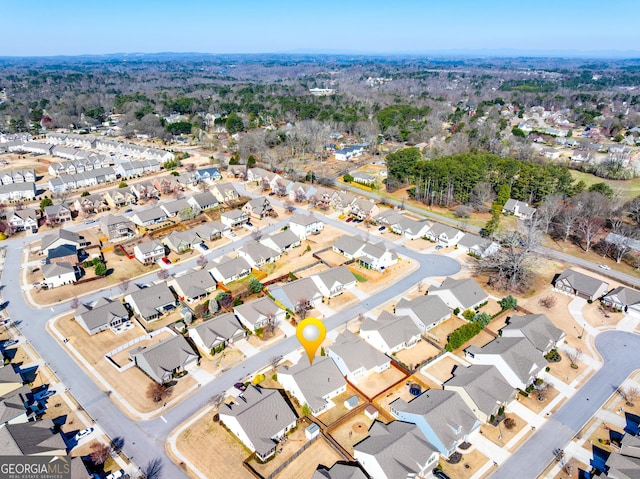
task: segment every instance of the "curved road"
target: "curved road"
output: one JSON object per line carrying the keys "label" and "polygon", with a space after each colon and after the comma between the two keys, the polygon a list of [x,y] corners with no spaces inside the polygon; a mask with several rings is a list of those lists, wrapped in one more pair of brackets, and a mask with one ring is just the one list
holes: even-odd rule
{"label": "curved road", "polygon": [[[25,303],[20,284],[21,263],[24,244],[23,239],[6,242],[6,254],[2,278],[5,286],[1,294],[10,301],[7,309],[10,317],[19,322],[18,327],[39,353],[44,358],[82,406],[110,437],[124,437],[123,452],[137,464],[143,467],[151,461],[158,459],[162,460],[163,477],[170,478],[186,477],[185,473],[169,459],[165,452],[165,441],[172,430],[206,406],[213,396],[229,389],[240,379],[269,364],[271,357],[289,354],[300,346],[295,337],[290,337],[255,355],[248,358],[241,364],[221,375],[166,412],[161,418],[145,421],[136,421],[129,418],[95,385],[92,379],[45,329],[46,322],[51,318],[70,310],[66,302],[49,308],[35,309]],[[390,247],[394,247],[399,255],[417,262],[420,267],[373,296],[324,320],[328,330],[334,329],[353,318],[397,297],[429,276],[448,276],[460,272],[461,266],[457,261],[446,256],[423,254],[387,242]],[[226,246],[212,250],[207,256],[211,259],[229,252],[251,238],[247,235]],[[325,223],[337,226],[350,233],[363,234],[362,230],[345,223],[318,215]],[[81,299],[87,302],[95,300],[102,296],[119,294],[118,286],[85,296]],[[197,255],[193,259],[171,268],[172,274],[194,266]],[[286,222],[282,221],[263,229],[265,233],[278,229]],[[139,281],[144,282],[156,277],[154,272]],[[109,382],[117,381],[117,374],[114,370],[113,376],[107,378]]]}
{"label": "curved road", "polygon": [[604,361],[602,368],[570,399],[521,447],[490,476],[493,479],[536,479],[554,459],[553,450],[564,448],[578,432],[602,406],[632,372],[640,368],[640,357],[637,353],[640,349],[640,335],[617,331],[602,332],[596,337],[595,344]]}

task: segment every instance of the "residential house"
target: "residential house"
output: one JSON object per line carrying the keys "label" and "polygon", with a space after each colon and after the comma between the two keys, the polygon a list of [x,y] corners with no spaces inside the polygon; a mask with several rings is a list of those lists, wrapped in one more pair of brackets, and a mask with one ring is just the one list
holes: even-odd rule
{"label": "residential house", "polygon": [[451,316],[451,311],[444,301],[438,295],[422,295],[410,300],[401,298],[395,307],[394,311],[396,315],[403,316],[407,316],[412,319],[421,332],[423,333],[443,322]]}
{"label": "residential house", "polygon": [[55,205],[45,206],[44,213],[45,217],[48,224],[61,224],[72,221],[72,214],[70,209],[66,205],[62,204]]}
{"label": "residential house", "polygon": [[353,180],[356,183],[362,184],[368,186],[370,186],[374,184],[376,180],[376,177],[372,175],[357,171],[352,174]]}
{"label": "residential house", "polygon": [[290,231],[297,235],[300,240],[306,240],[308,236],[318,234],[324,229],[324,223],[313,215],[294,214],[289,221],[289,227]]}
{"label": "residential house", "polygon": [[497,368],[492,365],[475,364],[468,367],[455,367],[454,376],[443,384],[444,390],[456,392],[481,423],[488,422],[491,416],[497,416],[500,408],[505,406],[516,396],[516,389],[510,385]]}
{"label": "residential house", "polygon": [[392,421],[387,424],[376,420],[369,429],[369,436],[353,446],[353,456],[363,466],[370,476],[379,479],[395,479],[415,476],[437,466],[439,456],[438,451],[425,437],[417,425],[400,421]]}
{"label": "residential house", "polygon": [[555,326],[545,314],[530,314],[522,316],[514,315],[508,318],[505,326],[500,331],[501,337],[526,337],[541,353],[546,354],[558,344],[566,336],[565,332]]}
{"label": "residential house", "polygon": [[439,223],[433,223],[433,224],[426,233],[426,237],[430,240],[448,247],[451,246],[455,246],[464,235],[462,231],[445,224]]}
{"label": "residential house", "polygon": [[457,247],[469,254],[480,258],[484,258],[490,256],[498,251],[500,247],[498,243],[487,238],[482,238],[481,236],[470,233],[465,233],[457,243]]}
{"label": "residential house", "polygon": [[250,451],[255,452],[260,461],[265,461],[276,453],[276,448],[287,432],[295,427],[297,422],[297,416],[277,389],[264,389],[257,386],[249,386],[234,402],[220,406],[219,411],[219,419]]}
{"label": "residential house", "polygon": [[348,330],[344,330],[336,339],[332,345],[327,348],[327,355],[334,360],[341,371],[351,383],[357,383],[360,377],[373,373],[380,373],[390,368],[390,358],[381,353],[355,334]]}
{"label": "residential house", "polygon": [[258,241],[251,240],[244,243],[237,251],[238,257],[244,258],[252,268],[259,269],[266,264],[275,262],[280,259],[282,253]]}
{"label": "residential house", "polygon": [[28,141],[23,143],[20,147],[13,151],[18,151],[35,154],[36,155],[51,155],[52,150],[53,146],[48,144],[30,141]]}
{"label": "residential house", "polygon": [[372,219],[380,214],[380,209],[377,205],[374,200],[370,199],[360,198],[356,198],[356,200],[351,204],[349,213],[361,219]]}
{"label": "residential house", "polygon": [[273,189],[276,185],[278,181],[282,179],[282,177],[276,173],[262,169],[262,168],[255,167],[247,169],[247,181],[254,181],[265,189]]}
{"label": "residential house", "polygon": [[129,314],[122,302],[104,297],[91,304],[82,304],[75,310],[74,317],[77,323],[90,335],[109,329],[113,330],[121,326],[129,321]]}
{"label": "residential house", "polygon": [[311,278],[323,296],[327,298],[333,298],[356,286],[356,279],[353,273],[345,266],[338,266],[318,273],[311,276]]}
{"label": "residential house", "polygon": [[218,201],[210,190],[205,192],[197,193],[187,199],[187,201],[192,208],[195,212],[199,212],[213,208],[219,205]]}
{"label": "residential house", "polygon": [[244,258],[240,257],[235,258],[223,257],[217,263],[213,263],[209,269],[210,273],[219,283],[226,284],[243,278],[251,274],[252,268]]}
{"label": "residential house", "polygon": [[177,304],[175,296],[165,282],[145,287],[140,287],[136,285],[138,289],[124,297],[125,302],[129,304],[135,313],[139,315],[144,321],[150,321],[158,319],[164,312],[174,309]]}
{"label": "residential house", "polygon": [[359,463],[350,463],[338,461],[330,467],[320,464],[318,466],[311,479],[369,479],[369,477],[362,468]]}
{"label": "residential house", "polygon": [[80,215],[84,216],[94,214],[108,209],[108,207],[103,194],[89,194],[91,195],[82,196],[76,199],[73,204],[75,211]]}
{"label": "residential house", "polygon": [[47,252],[47,256],[46,263],[64,262],[68,262],[73,265],[77,265],[78,261],[78,252],[76,246],[72,245],[64,244],[66,245],[61,245],[55,248],[50,248]]}
{"label": "residential house", "polygon": [[148,159],[150,160],[127,161],[120,163],[116,168],[116,173],[122,178],[132,178],[141,176],[148,173],[158,172],[161,168],[161,164],[155,159]]}
{"label": "residential house", "polygon": [[459,309],[460,313],[468,309],[478,308],[482,304],[487,302],[489,298],[488,294],[481,289],[475,280],[471,278],[459,279],[448,278],[443,281],[439,287],[429,289],[428,294],[440,297],[449,308],[453,310]]}
{"label": "residential house", "polygon": [[300,405],[308,405],[313,415],[317,416],[334,407],[335,403],[331,400],[346,391],[347,383],[342,373],[333,360],[328,357],[318,357],[311,365],[304,356],[296,365],[278,367],[278,381],[288,393],[292,395]]}
{"label": "residential house", "polygon": [[227,171],[228,175],[229,176],[235,178],[240,178],[244,179],[247,175],[247,169],[246,165],[228,165]]}
{"label": "residential house", "polygon": [[[272,192],[276,195],[280,197],[284,197],[290,195],[291,191],[294,186],[294,182],[280,178],[275,181],[275,183],[272,188]],[[299,190],[294,196],[293,201],[300,202],[305,201],[303,194],[303,190]]]}
{"label": "residential house", "polygon": [[337,161],[348,161],[360,156],[364,153],[364,146],[360,145],[349,146],[344,148],[335,150],[334,156]]}
{"label": "residential house", "polygon": [[260,219],[268,216],[272,216],[274,212],[270,202],[267,198],[263,197],[258,197],[252,199],[243,206],[242,211],[246,213],[249,217],[256,218]]}
{"label": "residential house", "polygon": [[269,291],[277,303],[285,309],[292,311],[297,311],[303,302],[308,302],[308,306],[311,310],[319,305],[322,299],[322,294],[314,282],[311,278],[302,278],[297,280],[283,284],[280,286],[269,286]]}
{"label": "residential house", "polygon": [[42,265],[41,271],[42,271],[44,278],[44,283],[49,289],[69,284],[75,283],[77,280],[77,269],[69,262],[56,262],[54,263],[46,264]]}
{"label": "residential house", "polygon": [[15,370],[13,365],[10,363],[4,364],[4,363],[0,365],[0,396],[3,397],[21,388],[23,384],[23,380],[19,372]]}
{"label": "residential house", "polygon": [[521,219],[530,219],[535,214],[536,209],[529,206],[528,203],[517,200],[509,198],[505,204],[502,210],[503,213],[513,214],[515,216]]}
{"label": "residential house", "polygon": [[187,341],[182,335],[177,335],[159,342],[151,346],[136,350],[131,353],[132,360],[135,362],[136,366],[156,382],[162,384],[172,381],[178,374],[197,364],[199,358]]}
{"label": "residential house", "polygon": [[602,297],[601,301],[607,306],[618,309],[627,313],[633,313],[640,314],[640,291],[628,288],[623,286],[620,286],[612,290]]}
{"label": "residential house", "polygon": [[6,185],[6,184],[19,183],[30,182],[32,183],[36,181],[36,177],[35,173],[33,169],[22,169],[20,170],[12,170],[0,171],[0,183]]}
{"label": "residential house", "polygon": [[611,479],[635,479],[640,477],[640,436],[635,436],[627,432],[622,438],[619,451],[615,449],[606,460],[607,471],[606,476]]}
{"label": "residential house", "polygon": [[42,456],[66,456],[67,446],[60,433],[59,429],[51,419],[40,419],[42,420],[13,424],[8,424],[0,428],[0,444],[2,444],[2,454],[9,456],[29,456],[33,455]]}
{"label": "residential house", "polygon": [[35,183],[24,182],[26,183],[16,183],[5,185],[0,185],[0,201],[7,202],[14,200],[31,200],[35,199],[36,191]]}
{"label": "residential house", "polygon": [[153,198],[159,198],[160,193],[151,181],[142,181],[129,186],[128,189],[135,197],[137,201]]}
{"label": "residential house", "polygon": [[148,240],[135,245],[134,248],[134,256],[143,264],[151,264],[155,263],[165,256],[165,247],[160,243],[155,240]]}
{"label": "residential house", "polygon": [[421,334],[421,330],[409,316],[396,316],[388,312],[384,311],[375,319],[367,317],[361,325],[359,334],[370,344],[387,355],[390,355],[402,349],[407,349],[417,344],[420,339]]}
{"label": "residential house", "polygon": [[238,209],[235,209],[221,214],[220,221],[225,225],[232,229],[236,229],[242,226],[248,222],[248,216],[246,212]]}
{"label": "residential house", "polygon": [[352,205],[356,202],[357,198],[354,194],[344,191],[334,192],[331,197],[330,201],[335,210],[344,214],[349,213]]}
{"label": "residential house", "polygon": [[383,241],[376,243],[371,243],[358,236],[352,236],[344,235],[336,239],[332,247],[333,250],[349,259],[357,260],[362,265],[367,268],[382,272],[388,267],[398,262],[397,252],[387,249]]}
{"label": "residential house", "polygon": [[548,159],[558,159],[560,156],[560,151],[554,148],[544,147],[546,148],[541,148],[539,154],[545,158]]}
{"label": "residential house", "polygon": [[255,331],[256,329],[263,328],[271,322],[274,326],[285,320],[286,314],[285,310],[281,308],[271,299],[267,295],[257,299],[234,307],[234,313],[243,325],[250,331]]}
{"label": "residential house", "polygon": [[400,397],[389,404],[391,415],[402,421],[416,424],[429,442],[441,454],[445,457],[449,457],[461,443],[467,440],[470,433],[480,427],[481,423],[459,394],[453,391],[446,390],[431,389],[407,402]]}
{"label": "residential house", "polygon": [[114,208],[119,208],[123,207],[137,204],[138,199],[134,193],[130,189],[124,188],[114,188],[106,191],[102,193],[103,200],[109,207]]}
{"label": "residential house", "polygon": [[402,215],[391,209],[389,209],[377,215],[373,219],[377,224],[386,226],[390,228],[392,232],[406,237],[411,240],[425,237],[431,227],[431,223],[426,220],[416,220]]}
{"label": "residential house", "polygon": [[144,151],[143,155],[146,159],[159,161],[163,165],[168,162],[174,160],[174,154],[168,151],[159,149],[153,149],[149,148]]}
{"label": "residential house", "polygon": [[205,168],[197,169],[195,172],[198,182],[202,182],[211,183],[222,179],[222,176],[218,168],[214,167],[209,167]]}
{"label": "residential house", "polygon": [[84,236],[80,235],[77,233],[67,230],[61,228],[56,230],[52,233],[43,236],[41,243],[41,250],[44,255],[48,254],[48,250],[56,248],[62,245],[74,245],[78,251],[79,250],[91,244],[85,240]]}
{"label": "residential house", "polygon": [[147,209],[140,211],[135,212],[130,218],[135,224],[142,227],[160,223],[167,220],[167,216],[165,211],[159,207],[152,207]]}
{"label": "residential house", "polygon": [[210,293],[216,290],[217,283],[208,270],[204,269],[198,270],[191,270],[179,276],[174,277],[168,281],[168,285],[173,288],[178,297],[184,301],[192,302],[205,297]]}
{"label": "residential house", "polygon": [[608,290],[608,283],[588,275],[575,271],[571,269],[567,269],[555,278],[552,283],[555,289],[567,293],[589,300],[593,301],[603,296]]}
{"label": "residential house", "polygon": [[286,191],[291,201],[299,203],[310,201],[317,191],[315,186],[311,184],[295,182],[290,185],[288,191]]}
{"label": "residential house", "polygon": [[224,313],[206,321],[194,327],[192,326],[188,328],[189,336],[197,347],[202,351],[212,355],[226,346],[246,337],[246,331],[240,324],[234,314],[230,313]]}
{"label": "residential house", "polygon": [[217,221],[209,222],[202,223],[192,229],[199,237],[206,241],[209,241],[219,239],[224,233],[228,233],[231,229],[229,227]]}
{"label": "residential house", "polygon": [[177,216],[179,212],[186,209],[191,208],[190,203],[185,199],[179,199],[165,203],[163,203],[160,207],[165,213],[167,217],[172,217]]}
{"label": "residential house", "polygon": [[[0,429],[8,424],[22,424],[36,420],[36,414],[32,411],[27,409],[28,399],[28,395],[31,391],[27,385],[23,385],[16,389],[5,394],[0,394]],[[11,365],[7,365],[1,369],[12,369]]]}
{"label": "residential house", "polygon": [[238,200],[240,196],[233,183],[216,183],[211,189],[211,191],[218,201],[220,203],[227,203],[232,202]]}
{"label": "residential house", "polygon": [[260,240],[260,243],[280,253],[283,253],[301,245],[301,241],[299,237],[289,229],[286,229]]}
{"label": "residential house", "polygon": [[109,213],[101,217],[99,221],[101,232],[107,237],[109,241],[113,241],[131,237],[135,234],[136,228],[135,224],[130,220],[124,216],[120,215],[114,215]]}
{"label": "residential house", "polygon": [[186,171],[186,172],[181,173],[176,177],[176,181],[183,187],[189,187],[195,189],[198,183],[198,178],[195,172]]}
{"label": "residential house", "polygon": [[192,229],[182,231],[175,231],[162,239],[162,244],[166,245],[170,249],[178,253],[182,253],[191,250],[192,247],[203,242],[203,239]]}
{"label": "residential house", "polygon": [[16,210],[9,216],[8,221],[9,226],[16,232],[22,231],[26,231],[37,234],[39,225],[37,210],[29,208],[20,210]]}
{"label": "residential house", "polygon": [[183,190],[182,186],[177,180],[175,176],[170,175],[162,177],[153,179],[152,182],[153,186],[163,195],[169,195],[173,193],[178,192]]}
{"label": "residential house", "polygon": [[498,337],[481,348],[473,345],[464,350],[466,357],[471,359],[474,364],[494,365],[512,387],[524,390],[542,373],[547,365],[547,361],[542,353],[525,337]]}

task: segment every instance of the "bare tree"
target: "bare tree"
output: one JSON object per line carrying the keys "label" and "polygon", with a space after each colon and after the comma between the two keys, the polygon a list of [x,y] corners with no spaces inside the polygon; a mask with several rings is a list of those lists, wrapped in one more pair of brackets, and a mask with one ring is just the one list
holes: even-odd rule
{"label": "bare tree", "polygon": [[546,309],[550,309],[554,307],[556,303],[556,299],[555,297],[551,295],[547,295],[539,300],[538,302],[540,306],[544,307]]}
{"label": "bare tree", "polygon": [[557,215],[554,221],[558,229],[560,235],[563,239],[566,242],[573,231],[575,223],[581,214],[581,208],[577,205],[565,205],[565,206],[559,215]]}
{"label": "bare tree", "polygon": [[272,369],[275,371],[280,364],[283,358],[281,355],[277,355],[269,358],[269,363]]}
{"label": "bare tree", "polygon": [[265,332],[271,335],[274,334],[275,330],[279,323],[278,317],[272,312],[270,312],[266,314],[266,319],[264,327]]}
{"label": "bare tree", "polygon": [[640,389],[634,386],[632,386],[625,388],[619,388],[618,392],[625,401],[626,406],[633,407],[635,402],[640,395]]}
{"label": "bare tree", "polygon": [[262,234],[261,230],[257,229],[254,229],[251,233],[250,235],[253,240],[256,241],[260,240],[261,239],[263,234]]}
{"label": "bare tree", "polygon": [[575,369],[576,368],[578,367],[577,363],[583,355],[583,351],[579,348],[575,349],[573,349],[566,352],[565,353],[570,362],[571,367]]}
{"label": "bare tree", "polygon": [[148,385],[146,392],[146,397],[156,403],[158,403],[170,396],[171,392],[171,388],[163,384],[158,383],[154,381]]}
{"label": "bare tree", "polygon": [[302,298],[298,300],[295,306],[295,312],[301,320],[305,319],[307,317],[308,311],[312,309],[311,303],[307,298]]}
{"label": "bare tree", "polygon": [[91,442],[90,449],[91,451],[89,455],[93,463],[98,465],[102,465],[110,458],[112,454],[112,450],[110,446],[106,444],[97,441]]}
{"label": "bare tree", "polygon": [[161,458],[157,458],[152,460],[147,464],[143,470],[144,478],[147,479],[160,479],[162,475],[163,466]]}
{"label": "bare tree", "polygon": [[215,408],[219,407],[224,401],[225,397],[224,393],[218,393],[211,398],[210,403],[214,408]]}
{"label": "bare tree", "polygon": [[585,252],[589,252],[592,243],[595,238],[601,231],[603,223],[601,219],[590,216],[578,218],[575,224],[575,228],[580,234],[585,243]]}
{"label": "bare tree", "polygon": [[198,259],[197,257],[197,266],[203,268],[207,265],[208,261],[206,257],[202,255],[199,255]]}
{"label": "bare tree", "polygon": [[270,184],[268,179],[264,177],[260,179],[260,187],[262,191],[268,191],[270,188]]}
{"label": "bare tree", "polygon": [[296,208],[294,205],[291,201],[291,200],[287,198],[284,202],[284,206],[285,210],[289,213],[293,213],[293,210],[294,212]]}
{"label": "bare tree", "polygon": [[611,250],[615,260],[618,263],[620,263],[622,259],[626,255],[632,250],[629,238],[621,234],[618,234],[610,239],[606,239],[605,241],[611,244]]}
{"label": "bare tree", "polygon": [[545,382],[540,385],[540,386],[536,388],[536,394],[539,401],[545,401],[551,391],[551,384]]}

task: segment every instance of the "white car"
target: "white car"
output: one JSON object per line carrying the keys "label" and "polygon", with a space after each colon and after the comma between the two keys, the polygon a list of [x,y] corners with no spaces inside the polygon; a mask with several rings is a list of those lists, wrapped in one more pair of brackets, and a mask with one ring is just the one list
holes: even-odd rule
{"label": "white car", "polygon": [[77,443],[78,442],[89,435],[94,431],[94,427],[90,427],[85,429],[78,432],[74,437]]}
{"label": "white car", "polygon": [[608,270],[607,271],[611,269],[608,265],[602,264],[600,264],[599,267],[600,268],[604,270]]}
{"label": "white car", "polygon": [[105,479],[119,479],[123,477],[124,473],[124,471],[123,470],[119,470],[111,473],[106,476]]}

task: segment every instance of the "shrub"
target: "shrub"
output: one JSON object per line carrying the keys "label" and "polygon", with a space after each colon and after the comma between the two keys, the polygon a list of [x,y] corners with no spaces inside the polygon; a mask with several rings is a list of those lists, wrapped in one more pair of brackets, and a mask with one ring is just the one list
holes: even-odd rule
{"label": "shrub", "polygon": [[516,425],[516,423],[514,419],[510,417],[508,419],[507,417],[504,421],[505,428],[509,430],[513,429]]}
{"label": "shrub", "polygon": [[482,325],[483,327],[487,325],[491,322],[492,318],[488,313],[482,312],[484,313],[479,313],[474,316],[473,321]]}
{"label": "shrub", "polygon": [[473,321],[476,315],[476,312],[470,309],[466,309],[462,314],[463,318],[467,320],[468,321]]}
{"label": "shrub", "polygon": [[454,309],[453,314],[457,316],[460,312],[460,308],[458,307]]}
{"label": "shrub", "polygon": [[514,309],[514,311],[517,307],[517,299],[510,295],[499,301],[499,303],[501,306],[503,311],[509,310],[510,309]]}
{"label": "shrub", "polygon": [[448,342],[445,348],[448,351],[452,351],[460,347],[467,341],[475,336],[480,333],[483,328],[482,324],[478,322],[471,322],[462,326],[451,333],[448,337]]}

